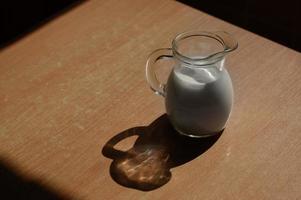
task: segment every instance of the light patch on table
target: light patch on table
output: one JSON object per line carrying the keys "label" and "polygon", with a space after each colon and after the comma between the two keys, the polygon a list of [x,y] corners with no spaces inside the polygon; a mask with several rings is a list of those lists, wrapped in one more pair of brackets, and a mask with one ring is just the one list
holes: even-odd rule
{"label": "light patch on table", "polygon": [[57,66],[60,67],[62,66],[62,63],[61,62],[57,62]]}
{"label": "light patch on table", "polygon": [[70,101],[68,101],[68,97],[64,97],[62,100],[63,105],[64,104],[66,104]]}
{"label": "light patch on table", "polygon": [[75,126],[81,130],[84,130],[85,128],[85,127],[78,123],[76,123]]}
{"label": "light patch on table", "polygon": [[38,104],[42,103],[42,101],[43,97],[40,95],[35,98],[35,103],[39,103]]}
{"label": "light patch on table", "polygon": [[228,158],[231,154],[231,148],[229,146],[226,151],[226,155]]}
{"label": "light patch on table", "polygon": [[7,135],[8,131],[6,127],[2,127],[1,125],[0,130],[0,137],[8,137],[8,133]]}

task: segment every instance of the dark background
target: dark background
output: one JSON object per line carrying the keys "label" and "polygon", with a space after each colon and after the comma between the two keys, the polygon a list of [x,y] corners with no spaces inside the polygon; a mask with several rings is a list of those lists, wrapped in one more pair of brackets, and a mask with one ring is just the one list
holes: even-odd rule
{"label": "dark background", "polygon": [[48,21],[54,19],[58,15],[63,13],[69,10],[84,1],[82,0],[2,0],[0,4],[0,48],[2,48],[13,42],[28,33],[32,31],[36,28],[44,24]]}
{"label": "dark background", "polygon": [[[178,0],[178,1],[196,8],[241,27],[270,39],[301,52],[301,26],[299,20],[301,20],[301,0],[274,1],[270,0],[229,0],[225,1],[219,0]],[[3,0],[0,5],[0,47],[4,47],[19,38],[62,13],[84,1],[82,0],[28,0],[24,1],[18,0]]]}
{"label": "dark background", "polygon": [[178,0],[178,1],[217,17],[243,28],[286,46],[301,52],[301,5],[300,0],[288,0],[284,1],[270,0],[229,0],[225,1],[221,0]]}

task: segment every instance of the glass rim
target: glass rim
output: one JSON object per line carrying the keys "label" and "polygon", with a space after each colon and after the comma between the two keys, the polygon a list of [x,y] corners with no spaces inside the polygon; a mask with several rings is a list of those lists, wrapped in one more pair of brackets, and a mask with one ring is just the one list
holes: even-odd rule
{"label": "glass rim", "polygon": [[[238,43],[234,40],[230,34],[224,31],[209,32],[205,31],[187,31],[179,34],[173,39],[172,44],[172,50],[175,56],[179,58],[182,62],[189,64],[198,65],[207,65],[211,63],[212,64],[216,62],[221,60],[225,55],[227,53],[233,51],[238,47]],[[182,40],[190,37],[194,37],[195,36],[201,36],[210,38],[215,40],[221,44],[223,49],[223,50],[212,54],[207,56],[203,58],[191,58],[187,56],[184,55],[178,51],[178,42]],[[228,45],[226,41],[219,34],[223,34],[228,36],[234,43],[234,45]]]}

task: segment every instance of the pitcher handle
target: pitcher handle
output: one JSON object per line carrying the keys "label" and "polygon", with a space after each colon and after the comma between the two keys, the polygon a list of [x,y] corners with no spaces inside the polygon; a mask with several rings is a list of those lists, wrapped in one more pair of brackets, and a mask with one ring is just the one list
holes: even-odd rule
{"label": "pitcher handle", "polygon": [[166,58],[171,58],[173,57],[172,50],[171,48],[161,48],[163,49],[158,49],[151,53],[149,57],[148,58],[146,65],[146,77],[147,81],[150,86],[150,87],[155,93],[164,97],[165,97],[165,84],[159,82],[155,73],[154,69],[153,69],[156,62],[161,59]]}

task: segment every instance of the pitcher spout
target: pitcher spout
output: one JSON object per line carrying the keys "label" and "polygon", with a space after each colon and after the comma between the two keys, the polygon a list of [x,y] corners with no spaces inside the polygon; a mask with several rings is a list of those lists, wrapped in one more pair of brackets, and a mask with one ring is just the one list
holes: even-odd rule
{"label": "pitcher spout", "polygon": [[224,31],[216,31],[218,32],[214,32],[214,33],[220,40],[224,46],[224,53],[227,53],[233,51],[238,48],[238,42],[228,33]]}

